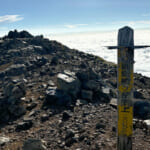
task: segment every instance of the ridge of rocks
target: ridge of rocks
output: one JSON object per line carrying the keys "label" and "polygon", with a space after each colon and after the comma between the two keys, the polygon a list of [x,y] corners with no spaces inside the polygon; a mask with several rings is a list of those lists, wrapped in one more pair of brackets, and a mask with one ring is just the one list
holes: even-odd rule
{"label": "ridge of rocks", "polygon": [[[85,149],[89,150],[104,149],[116,149],[116,125],[117,113],[116,109],[117,105],[117,85],[116,81],[117,75],[117,67],[115,64],[106,61],[100,57],[84,53],[74,49],[71,49],[56,41],[46,39],[42,36],[33,36],[29,33],[25,31],[19,32],[15,30],[8,33],[0,42],[0,123],[0,127],[2,135],[0,138],[0,149],[5,150],[8,148],[14,150],[22,149],[25,150],[32,147],[32,150],[39,148],[39,150],[52,149],[58,150],[62,149],[67,150],[80,150]],[[134,133],[133,144],[135,148],[146,149],[150,146],[148,141],[150,140],[149,132],[150,106],[150,78],[143,76],[140,74],[134,74]]]}

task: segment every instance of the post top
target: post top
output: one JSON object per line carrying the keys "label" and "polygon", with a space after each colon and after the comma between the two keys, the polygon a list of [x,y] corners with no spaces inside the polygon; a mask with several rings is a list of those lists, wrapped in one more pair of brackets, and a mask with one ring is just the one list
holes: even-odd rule
{"label": "post top", "polygon": [[134,30],[132,28],[128,26],[125,26],[119,29],[120,30]]}
{"label": "post top", "polygon": [[133,35],[134,37],[134,33],[133,29],[127,26],[124,27],[120,29],[119,28],[118,39],[118,46],[121,47],[134,47],[134,39]]}

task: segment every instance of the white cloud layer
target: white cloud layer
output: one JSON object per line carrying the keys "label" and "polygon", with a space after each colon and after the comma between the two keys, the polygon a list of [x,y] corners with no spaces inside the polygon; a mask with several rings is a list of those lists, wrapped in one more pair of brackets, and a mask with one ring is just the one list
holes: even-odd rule
{"label": "white cloud layer", "polygon": [[131,26],[129,25],[134,26],[139,26],[143,27],[145,25],[149,25],[150,24],[150,20],[141,20],[137,21],[120,21],[112,22],[111,24],[115,25],[118,24],[123,25],[123,24],[127,25]]}
{"label": "white cloud layer", "polygon": [[[84,52],[100,56],[109,61],[117,63],[117,50],[109,50],[104,46],[117,45],[117,31],[114,32],[95,32],[83,33],[71,34],[50,36],[48,37],[52,40],[56,40],[63,43],[71,48],[77,49]],[[139,49],[135,50],[135,66],[134,68],[135,72],[142,73],[142,74],[150,77],[150,49],[149,47],[147,48]],[[150,30],[135,30],[135,45],[150,45]]]}
{"label": "white cloud layer", "polygon": [[70,29],[77,28],[83,26],[87,26],[89,24],[68,24],[63,26],[65,26],[65,27]]}
{"label": "white cloud layer", "polygon": [[7,15],[3,16],[0,16],[0,23],[7,23],[16,22],[22,20],[24,20],[22,19],[24,18],[19,15]]}

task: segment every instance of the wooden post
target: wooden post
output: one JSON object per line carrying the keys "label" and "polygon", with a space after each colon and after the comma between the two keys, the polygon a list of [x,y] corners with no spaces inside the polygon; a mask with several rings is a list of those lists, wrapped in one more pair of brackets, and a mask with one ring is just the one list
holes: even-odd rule
{"label": "wooden post", "polygon": [[132,150],[132,131],[133,109],[132,103],[133,95],[133,73],[134,53],[134,46],[133,31],[132,29],[128,27],[124,27],[119,30],[118,37],[118,141],[117,146],[118,150]]}
{"label": "wooden post", "polygon": [[129,27],[124,27],[119,30],[118,37],[118,46],[105,46],[109,49],[117,49],[118,47],[118,137],[117,149],[120,150],[132,150],[132,130],[133,122],[132,124],[133,116],[133,108],[132,104],[133,94],[133,73],[134,53],[134,49],[144,48],[146,47],[150,47],[150,45],[140,45],[134,46],[133,29],[132,29]]}

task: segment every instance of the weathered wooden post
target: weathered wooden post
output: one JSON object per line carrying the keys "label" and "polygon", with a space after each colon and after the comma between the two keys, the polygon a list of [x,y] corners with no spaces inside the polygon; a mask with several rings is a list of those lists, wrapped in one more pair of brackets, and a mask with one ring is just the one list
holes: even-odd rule
{"label": "weathered wooden post", "polygon": [[128,27],[123,27],[125,28],[120,29],[118,35],[118,145],[118,150],[132,150],[132,130],[133,110],[132,101],[133,97],[133,73],[134,53],[134,41],[133,34],[134,34],[132,29]]}
{"label": "weathered wooden post", "polygon": [[117,145],[117,149],[120,150],[132,150],[132,130],[133,122],[132,124],[133,116],[133,108],[132,104],[133,94],[133,74],[134,54],[134,49],[137,48],[143,48],[150,47],[149,45],[143,45],[134,46],[134,34],[133,29],[132,29],[129,27],[124,27],[119,30],[118,37],[118,46],[107,46],[108,49],[118,49],[118,80],[117,78],[118,86],[118,130],[117,135],[118,133]]}

